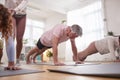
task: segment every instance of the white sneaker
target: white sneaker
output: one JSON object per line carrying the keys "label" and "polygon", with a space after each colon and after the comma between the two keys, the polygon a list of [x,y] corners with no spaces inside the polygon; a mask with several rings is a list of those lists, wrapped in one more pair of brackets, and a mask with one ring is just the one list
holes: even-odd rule
{"label": "white sneaker", "polygon": [[16,61],[16,66],[20,66],[20,60],[18,58]]}

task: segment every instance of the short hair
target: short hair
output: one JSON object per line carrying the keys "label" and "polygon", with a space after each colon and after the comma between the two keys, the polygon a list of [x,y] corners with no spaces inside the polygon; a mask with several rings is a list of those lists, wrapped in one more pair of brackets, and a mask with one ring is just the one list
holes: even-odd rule
{"label": "short hair", "polygon": [[71,26],[71,30],[77,34],[77,35],[82,36],[82,29],[79,25],[75,24]]}

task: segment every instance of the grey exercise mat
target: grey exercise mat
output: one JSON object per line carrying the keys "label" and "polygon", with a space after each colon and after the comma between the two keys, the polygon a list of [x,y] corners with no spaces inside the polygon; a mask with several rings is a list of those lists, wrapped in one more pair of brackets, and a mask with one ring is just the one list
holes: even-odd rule
{"label": "grey exercise mat", "polygon": [[[75,64],[75,62],[64,62],[65,65],[62,66],[81,66],[88,65],[92,65],[101,64],[99,63],[91,63],[87,62],[80,64]],[[34,64],[41,65],[48,65],[55,66],[53,62],[39,62]]]}
{"label": "grey exercise mat", "polygon": [[49,71],[54,72],[67,73],[81,75],[96,76],[111,77],[113,77],[120,78],[120,63],[112,63],[110,64],[106,64],[92,65],[78,66],[70,68],[66,68],[52,69],[48,69]]}
{"label": "grey exercise mat", "polygon": [[7,70],[0,70],[0,77],[11,76],[19,75],[28,74],[36,73],[45,72],[42,70],[36,70],[26,69],[22,69],[20,70],[13,71]]}

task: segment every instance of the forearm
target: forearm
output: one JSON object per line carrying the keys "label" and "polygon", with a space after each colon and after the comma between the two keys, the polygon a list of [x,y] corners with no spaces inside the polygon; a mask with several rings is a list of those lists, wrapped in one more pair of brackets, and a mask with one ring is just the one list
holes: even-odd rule
{"label": "forearm", "polygon": [[77,53],[77,49],[75,49],[74,51],[73,49],[73,53],[74,61],[78,61]]}
{"label": "forearm", "polygon": [[57,48],[53,48],[53,57],[54,63],[57,63],[58,61],[58,55]]}
{"label": "forearm", "polygon": [[74,60],[77,61],[78,60],[77,57],[77,50],[74,40],[71,40],[72,49]]}

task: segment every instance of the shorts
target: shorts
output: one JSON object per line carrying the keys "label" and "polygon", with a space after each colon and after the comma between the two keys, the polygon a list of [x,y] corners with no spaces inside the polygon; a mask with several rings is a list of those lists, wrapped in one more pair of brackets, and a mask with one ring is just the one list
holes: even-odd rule
{"label": "shorts", "polygon": [[48,48],[52,48],[50,47],[45,46],[41,43],[40,38],[37,43],[38,44],[36,44],[39,49]]}

